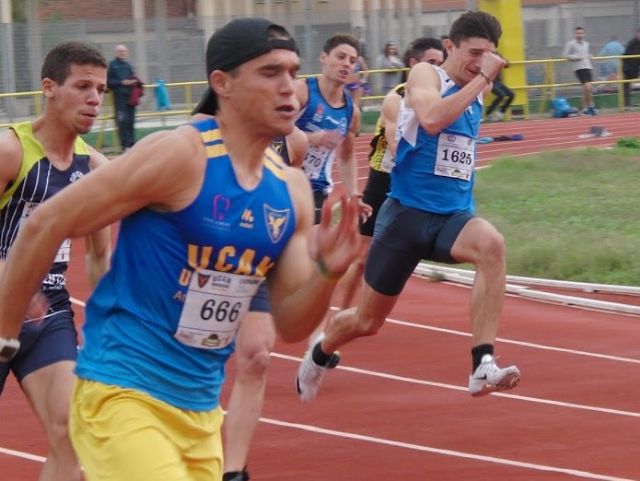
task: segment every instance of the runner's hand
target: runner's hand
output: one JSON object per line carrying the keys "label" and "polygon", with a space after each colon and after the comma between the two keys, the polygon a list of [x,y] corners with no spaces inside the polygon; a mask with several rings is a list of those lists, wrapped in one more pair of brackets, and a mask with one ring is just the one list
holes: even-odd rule
{"label": "runner's hand", "polygon": [[358,212],[359,218],[362,223],[365,223],[372,214],[373,210],[371,206],[363,201],[362,195],[353,195],[352,198],[357,198],[358,202]]}
{"label": "runner's hand", "polygon": [[[342,189],[336,188],[329,196],[323,204],[320,223],[316,231],[316,238],[312,245],[312,258],[317,261],[321,259],[324,266],[333,276],[338,276],[343,274],[358,256],[360,239],[358,227],[358,218],[361,200],[359,197],[354,196],[349,199]],[[333,222],[333,216],[334,206],[339,206],[339,222]]]}
{"label": "runner's hand", "polygon": [[497,76],[500,71],[507,63],[505,59],[498,55],[489,51],[485,51],[480,60],[480,66],[482,71],[493,81]]}

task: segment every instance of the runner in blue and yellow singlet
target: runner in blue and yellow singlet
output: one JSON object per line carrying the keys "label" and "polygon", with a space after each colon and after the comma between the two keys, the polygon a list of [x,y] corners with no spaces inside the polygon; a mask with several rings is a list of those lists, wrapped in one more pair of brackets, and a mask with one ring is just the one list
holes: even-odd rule
{"label": "runner in blue and yellow singlet", "polygon": [[[88,481],[209,481],[222,479],[223,462],[220,429],[222,418],[219,395],[234,337],[260,286],[267,281],[275,327],[286,343],[305,339],[325,315],[337,278],[347,269],[358,251],[357,202],[336,194],[326,204],[319,229],[312,232],[313,204],[308,180],[300,170],[287,166],[268,146],[274,137],[291,133],[298,108],[293,87],[300,63],[294,41],[284,28],[262,18],[243,18],[232,21],[214,33],[207,46],[206,59],[209,86],[196,111],[213,117],[147,136],[121,156],[77,182],[36,209],[24,225],[13,246],[21,253],[10,253],[0,278],[0,335],[14,344],[20,320],[41,274],[62,239],[77,236],[122,219],[112,266],[88,301],[84,330],[85,344],[79,354],[70,423],[71,437]],[[338,224],[331,224],[331,210],[339,197],[343,216]]]}

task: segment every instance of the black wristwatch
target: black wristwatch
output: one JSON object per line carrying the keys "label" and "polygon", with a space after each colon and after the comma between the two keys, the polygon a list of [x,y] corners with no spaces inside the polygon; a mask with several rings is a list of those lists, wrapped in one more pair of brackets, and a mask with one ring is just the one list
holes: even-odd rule
{"label": "black wristwatch", "polygon": [[15,356],[18,351],[20,347],[20,340],[13,338],[8,338],[0,337],[0,362],[7,362],[11,360]]}

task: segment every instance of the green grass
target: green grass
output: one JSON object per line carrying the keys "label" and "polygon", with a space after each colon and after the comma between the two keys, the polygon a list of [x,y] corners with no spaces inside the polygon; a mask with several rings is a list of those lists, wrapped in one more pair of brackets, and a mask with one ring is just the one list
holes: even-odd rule
{"label": "green grass", "polygon": [[507,251],[507,269],[509,274],[588,282],[630,285],[640,285],[640,222],[638,214],[640,203],[640,151],[636,149],[617,148],[609,150],[590,150],[557,152],[533,157],[499,159],[491,168],[478,171],[476,189],[477,213],[494,224],[505,236]]}
{"label": "green grass", "polygon": [[[637,137],[620,140],[617,148],[609,150],[591,149],[579,151],[573,150],[520,158],[505,158],[495,161],[490,168],[478,171],[475,191],[478,215],[487,219],[497,227],[505,237],[507,249],[507,268],[508,274],[587,282],[629,285],[640,285],[640,153]],[[103,150],[111,151],[112,135],[107,133],[103,139]],[[140,138],[158,129],[136,128],[136,137]],[[89,134],[83,137],[92,145],[96,145],[97,134]]]}

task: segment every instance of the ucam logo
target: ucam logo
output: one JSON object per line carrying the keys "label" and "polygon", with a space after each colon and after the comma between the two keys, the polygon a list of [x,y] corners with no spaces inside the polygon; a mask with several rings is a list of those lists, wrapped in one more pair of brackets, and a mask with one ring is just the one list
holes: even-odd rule
{"label": "ucam logo", "polygon": [[290,215],[290,209],[277,210],[265,204],[264,205],[265,221],[268,233],[271,240],[274,244],[280,240],[287,226]]}

